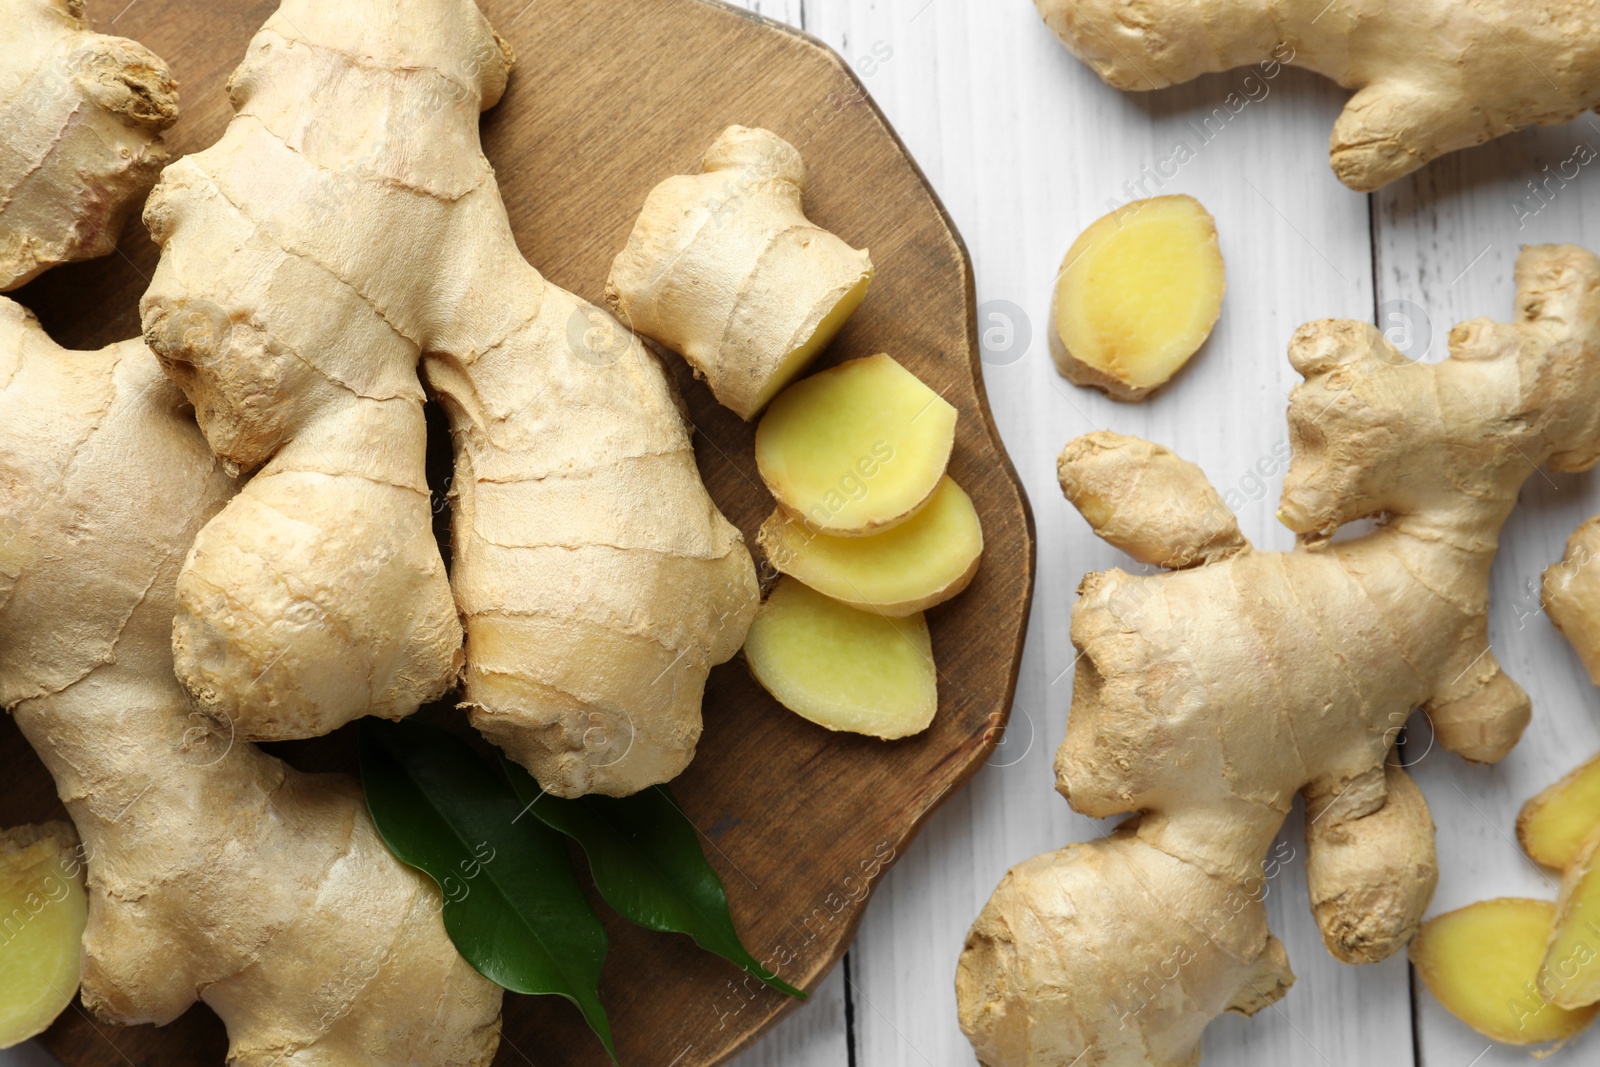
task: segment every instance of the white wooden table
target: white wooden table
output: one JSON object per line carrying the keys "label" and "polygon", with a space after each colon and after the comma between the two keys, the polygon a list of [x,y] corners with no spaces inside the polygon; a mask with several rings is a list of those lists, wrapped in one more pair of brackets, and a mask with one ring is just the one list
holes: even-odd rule
{"label": "white wooden table", "polygon": [[[1143,97],[1110,90],[1055,42],[1027,0],[744,0],[746,6],[803,27],[850,59],[937,189],[971,249],[987,326],[1013,344],[986,357],[985,378],[995,417],[1033,504],[1040,544],[1034,613],[1008,739],[992,762],[936,815],[880,885],[852,951],[807,1004],[737,1062],[742,1067],[942,1067],[974,1062],[956,1022],[953,970],[967,928],[1008,866],[1096,832],[1052,791],[1051,758],[1064,733],[1071,686],[1070,606],[1081,574],[1125,562],[1093,536],[1056,488],[1053,459],[1068,438],[1099,427],[1150,437],[1198,463],[1238,507],[1240,526],[1258,547],[1290,548],[1293,537],[1272,518],[1283,474],[1273,452],[1287,438],[1283,412],[1295,376],[1284,355],[1292,330],[1310,318],[1343,317],[1376,321],[1417,358],[1441,359],[1450,326],[1469,317],[1511,315],[1513,260],[1521,243],[1567,240],[1600,250],[1600,163],[1536,196],[1527,182],[1554,173],[1581,143],[1600,151],[1600,118],[1518,135],[1446,159],[1370,198],[1348,191],[1327,168],[1327,136],[1347,94],[1298,70],[1248,82],[1242,70]],[[1555,884],[1518,851],[1512,824],[1522,801],[1600,748],[1600,702],[1573,655],[1538,610],[1537,580],[1580,520],[1600,510],[1600,481],[1588,476],[1535,477],[1506,530],[1495,572],[1491,639],[1502,664],[1534,697],[1535,720],[1516,752],[1496,768],[1471,767],[1444,752],[1429,752],[1414,768],[1438,823],[1441,878],[1433,913],[1502,894],[1554,897]],[[1211,341],[1179,379],[1142,405],[1117,404],[1057,377],[1044,342],[1050,285],[1062,254],[1080,230],[1114,203],[1167,191],[1195,194],[1216,217],[1230,282],[1222,319]],[[1206,1063],[1226,1067],[1481,1067],[1528,1062],[1526,1054],[1488,1043],[1444,1012],[1398,958],[1370,968],[1345,967],[1326,954],[1308,910],[1302,866],[1291,863],[1276,881],[1267,906],[1299,979],[1286,999],[1252,1020],[1226,1016],[1207,1032]],[[1231,91],[1254,99],[1203,140],[1196,130]],[[1592,1037],[1558,1053],[1553,1064],[1593,1063],[1600,1041]],[[49,1057],[28,1048],[0,1054],[0,1067],[43,1067]],[[1171,178],[1152,174],[1181,141],[1195,153]],[[1298,813],[1283,832],[1303,857]]]}

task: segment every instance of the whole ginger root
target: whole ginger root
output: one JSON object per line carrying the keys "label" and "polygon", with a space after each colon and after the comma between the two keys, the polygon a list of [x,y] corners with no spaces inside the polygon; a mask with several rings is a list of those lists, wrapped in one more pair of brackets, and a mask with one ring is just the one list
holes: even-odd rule
{"label": "whole ginger root", "polygon": [[384,1062],[447,1065],[488,1064],[497,1045],[500,991],[462,960],[445,933],[437,885],[392,857],[371,823],[357,782],[344,776],[302,774],[195,713],[173,673],[171,640],[178,572],[195,534],[238,488],[205,446],[184,401],[142,342],[133,339],[94,353],[61,350],[22,307],[0,298],[0,477],[14,488],[0,515],[0,699],[51,772],[86,848],[90,902],[83,981],[84,1004],[105,1019],[128,1024],[170,1022],[202,998],[229,1027],[231,1064]]}
{"label": "whole ginger root", "polygon": [[[479,112],[499,101],[512,57],[472,0],[350,0],[337,5],[287,0],[256,36],[229,86],[236,114],[220,142],[167,168],[144,213],[163,256],[141,306],[146,339],[193,405],[210,446],[230,470],[258,472],[202,532],[178,579],[177,671],[205,708],[252,738],[315,736],[361,713],[402,717],[464,676],[462,701],[479,729],[558,795],[627,794],[676,776],[694,756],[706,673],[737,651],[759,602],[754,567],[739,533],[718,511],[701,482],[675,392],[658,361],[605,313],[547,282],[520,256],[478,134]],[[449,416],[457,463],[452,485],[453,551],[449,582],[432,539],[419,363]]]}
{"label": "whole ginger root", "polygon": [[1312,70],[1355,92],[1331,133],[1332,168],[1343,183],[1358,192],[1375,190],[1447,153],[1476,145],[1525,127],[1567,122],[1600,105],[1600,8],[1583,0],[1418,0],[1403,5],[1380,0],[1281,2],[1277,0],[1153,0],[1034,0],[1045,21],[1067,47],[1112,86],[1124,90],[1154,90],[1249,64],[1286,64]]}
{"label": "whole ginger root", "polygon": [[[462,960],[443,927],[441,894],[432,880],[396,860],[376,833],[357,782],[345,776],[302,774],[244,741],[228,724],[199,716],[174,675],[172,637],[178,575],[197,532],[239,488],[208,449],[184,397],[140,340],[123,341],[96,352],[67,351],[53,343],[26,309],[0,296],[0,594],[0,699],[51,773],[78,832],[88,887],[88,921],[82,935],[82,999],[92,1013],[118,1024],[167,1023],[202,999],[223,1018],[235,1067],[377,1063],[438,1067],[481,1067],[497,1047],[501,991]],[[50,180],[68,190],[49,210],[0,212],[0,249],[93,251],[81,237],[127,212],[155,174],[106,180],[103,152],[135,141],[123,163],[160,159],[150,127],[136,125],[85,150],[69,129]],[[34,36],[0,59],[52,80],[53,46]],[[59,133],[53,111],[12,114],[16,145],[39,143]],[[149,56],[128,41],[113,51]],[[57,255],[28,260],[41,268]],[[166,70],[150,55],[143,66]]]}
{"label": "whole ginger root", "polygon": [[0,0],[0,22],[7,40],[0,52],[0,217],[0,293],[18,287],[55,264],[108,254],[114,247],[130,210],[153,183],[168,157],[158,135],[177,118],[176,84],[164,62],[135,41],[92,33],[83,18],[82,0]]}
{"label": "whole ginger root", "polygon": [[[1069,443],[1060,463],[1064,491],[1104,539],[1172,572],[1138,577],[1116,569],[1086,577],[1071,620],[1078,661],[1067,735],[1056,757],[1057,788],[1078,811],[1095,818],[1135,812],[1112,836],[1025,862],[1007,875],[970,931],[956,977],[961,1023],[984,1065],[1193,1065],[1205,1025],[1223,1009],[1251,1013],[1280,996],[1293,979],[1262,908],[1263,859],[1298,793],[1308,802],[1308,878],[1315,917],[1330,953],[1350,963],[1388,958],[1415,933],[1437,879],[1432,826],[1423,796],[1390,758],[1395,737],[1414,707],[1426,710],[1442,747],[1475,761],[1498,761],[1516,743],[1530,716],[1529,700],[1488,651],[1485,609],[1498,532],[1535,464],[1582,471],[1600,455],[1600,258],[1572,246],[1533,246],[1518,258],[1516,324],[1472,320],[1451,332],[1451,358],[1433,366],[1407,361],[1370,325],[1326,320],[1300,328],[1289,357],[1305,380],[1290,397],[1289,422],[1294,455],[1278,515],[1301,539],[1293,553],[1251,549],[1200,471],[1157,446],[1103,432]],[[1362,538],[1330,542],[1341,524],[1378,515],[1384,522]]]}

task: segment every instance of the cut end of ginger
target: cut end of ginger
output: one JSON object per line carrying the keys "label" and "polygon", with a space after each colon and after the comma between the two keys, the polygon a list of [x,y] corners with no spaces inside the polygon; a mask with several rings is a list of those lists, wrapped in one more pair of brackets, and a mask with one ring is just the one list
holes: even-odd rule
{"label": "cut end of ginger", "polygon": [[1520,812],[1517,822],[1517,833],[1524,850],[1537,862],[1547,867],[1564,871],[1573,865],[1590,833],[1600,827],[1600,755],[1575,770],[1528,801]]}
{"label": "cut end of ginger", "polygon": [[873,537],[837,537],[817,532],[779,509],[769,517],[758,532],[758,541],[774,567],[827,596],[858,609],[886,616],[902,617],[918,613],[962,593],[977,572],[983,549],[982,526],[970,498],[948,475],[942,479],[929,502],[910,519]]}
{"label": "cut end of ginger", "polygon": [[1564,1009],[1577,1010],[1600,1003],[1600,950],[1595,933],[1600,930],[1600,829],[1585,841],[1580,853],[1566,872],[1556,909],[1556,919],[1543,962],[1543,985],[1551,990],[1554,1003]]}
{"label": "cut end of ginger", "polygon": [[1437,917],[1424,924],[1410,947],[1410,959],[1435,997],[1452,1013],[1484,1036],[1507,1044],[1526,1045],[1565,1041],[1592,1023],[1596,1007],[1570,1011],[1554,1003],[1554,992],[1541,967],[1556,915],[1556,906],[1546,901],[1526,899],[1498,899],[1475,904]]}
{"label": "cut end of ginger", "polygon": [[753,418],[763,410],[777,394],[808,368],[827,347],[864,300],[873,276],[870,268],[824,317],[809,339],[782,358],[756,393],[753,402],[746,405],[743,411],[735,407],[735,411],[747,420]]}
{"label": "cut end of ginger", "polygon": [[937,706],[937,688],[929,630],[921,613],[901,619],[865,612],[834,600],[789,577],[781,578],[752,623],[744,648],[747,663],[756,680],[786,708],[829,730],[858,733],[888,740],[919,734],[932,722]]}
{"label": "cut end of ginger", "polygon": [[929,501],[948,464],[954,441],[956,409],[890,356],[881,354],[839,365],[800,381],[778,395],[759,424],[754,444],[760,474],[781,507],[816,530],[836,536],[867,536],[905,522]]}
{"label": "cut end of ginger", "polygon": [[87,899],[77,852],[77,837],[68,823],[56,822],[0,831],[0,915],[6,916],[4,939],[0,941],[0,1048],[10,1047],[42,1033],[71,1002],[80,987],[82,940],[87,918]]}
{"label": "cut end of ginger", "polygon": [[1136,201],[1119,208],[1090,225],[1071,246],[1057,278],[1052,315],[1051,347],[1059,372],[1078,385],[1098,387],[1117,399],[1138,400],[1172,378],[1206,340],[1219,317],[1226,279],[1213,218],[1196,199],[1182,194]]}

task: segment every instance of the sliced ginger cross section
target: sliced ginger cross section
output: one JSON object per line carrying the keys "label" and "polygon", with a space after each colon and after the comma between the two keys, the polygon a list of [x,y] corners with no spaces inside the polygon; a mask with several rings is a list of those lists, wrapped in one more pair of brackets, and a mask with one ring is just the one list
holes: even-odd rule
{"label": "sliced ginger cross section", "polygon": [[1597,1012],[1595,1006],[1572,1011],[1555,1004],[1552,989],[1542,974],[1542,963],[1556,914],[1556,906],[1546,901],[1504,898],[1480,902],[1435,918],[1424,924],[1410,948],[1410,958],[1424,982],[1446,1008],[1483,1035],[1507,1044],[1524,1045],[1565,1041],[1588,1026]]}
{"label": "sliced ginger cross section", "polygon": [[780,579],[754,620],[746,638],[745,657],[755,679],[781,704],[805,718],[830,730],[860,733],[884,739],[896,739],[917,734],[929,726],[937,708],[937,688],[929,630],[922,614],[897,619],[862,611],[832,599],[787,576]]}
{"label": "sliced ginger cross section", "polygon": [[1076,384],[1096,387],[1121,400],[1139,400],[1170,379],[1203,344],[1218,319],[1225,287],[1224,267],[1213,218],[1197,200],[1176,194],[1133,202],[1105,215],[1086,229],[1071,246],[1057,278],[1052,309],[1051,350],[1060,373]]}
{"label": "sliced ginger cross section", "polygon": [[982,526],[969,496],[948,475],[942,479],[929,502],[910,519],[870,538],[838,537],[820,533],[778,509],[762,524],[757,539],[774,568],[837,600],[861,610],[897,617],[909,616],[943,602],[962,592],[976,574],[983,550]]}
{"label": "sliced ginger cross section", "polygon": [[1522,808],[1517,821],[1517,835],[1524,849],[1538,864],[1565,871],[1575,862],[1586,839],[1600,824],[1600,756],[1596,756],[1532,798]]}
{"label": "sliced ginger cross section", "polygon": [[1543,980],[1552,991],[1552,1002],[1565,1009],[1579,1009],[1600,1003],[1600,828],[1588,837],[1573,864],[1567,868],[1556,907],[1556,917],[1543,962]]}
{"label": "sliced ginger cross section", "polygon": [[757,427],[754,452],[761,476],[780,506],[818,531],[836,536],[867,536],[905,522],[928,502],[946,470],[954,443],[957,409],[891,357],[882,353],[842,364],[804,379],[779,394]]}
{"label": "sliced ginger cross section", "polygon": [[0,916],[6,920],[0,935],[0,1048],[10,1047],[43,1032],[77,994],[81,975],[82,939],[87,920],[87,898],[76,850],[78,837],[66,823],[57,822],[0,831]]}

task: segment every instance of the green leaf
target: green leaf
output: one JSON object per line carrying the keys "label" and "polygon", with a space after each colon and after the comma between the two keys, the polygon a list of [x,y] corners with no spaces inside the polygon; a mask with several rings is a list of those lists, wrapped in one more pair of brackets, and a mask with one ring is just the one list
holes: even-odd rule
{"label": "green leaf", "polygon": [[764,970],[742,943],[734,925],[723,885],[705,857],[694,828],[664,786],[651,787],[625,799],[593,795],[568,801],[545,793],[524,769],[502,757],[501,761],[514,790],[530,811],[547,825],[578,841],[587,855],[596,888],[609,905],[631,921],[654,931],[686,933],[701,947],[728,960],[779,991],[802,1000],[808,995]]}
{"label": "green leaf", "polygon": [[397,858],[428,873],[441,886],[445,929],[462,956],[485,977],[516,993],[560,995],[576,1006],[616,1062],[609,1022],[596,992],[607,947],[606,934],[577,881],[565,838],[524,813],[524,804],[466,743],[447,731],[412,720],[392,722],[365,717],[359,729],[360,764],[368,805],[380,835]]}

